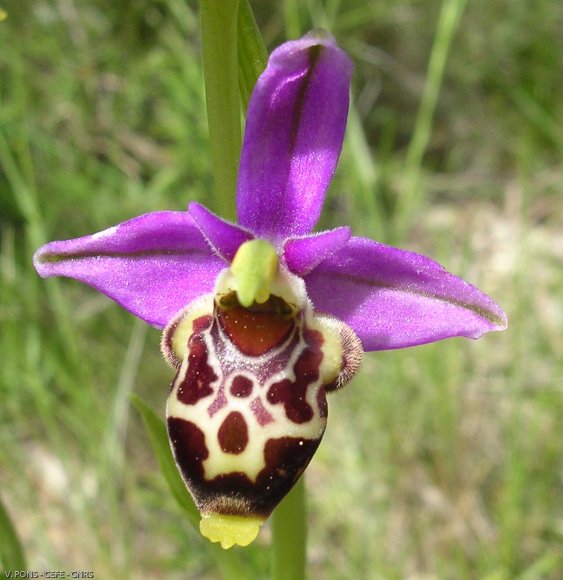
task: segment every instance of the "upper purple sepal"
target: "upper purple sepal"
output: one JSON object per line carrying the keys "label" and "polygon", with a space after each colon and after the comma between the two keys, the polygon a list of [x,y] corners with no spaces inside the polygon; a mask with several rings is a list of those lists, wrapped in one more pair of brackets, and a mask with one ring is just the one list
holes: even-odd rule
{"label": "upper purple sepal", "polygon": [[218,273],[225,267],[225,263],[212,253],[206,241],[187,212],[164,211],[145,214],[98,233],[72,240],[51,242],[41,247],[34,255],[34,266],[42,277],[63,276],[74,278],[91,286],[113,299],[123,307],[153,326],[163,328],[178,311],[196,297],[212,291]]}
{"label": "upper purple sepal", "polygon": [[320,215],[326,191],[335,170],[342,146],[349,103],[349,91],[352,68],[351,61],[328,34],[317,34],[308,35],[299,40],[285,43],[272,53],[265,71],[258,80],[250,101],[238,179],[237,208],[239,223],[259,236],[275,241],[311,232]]}
{"label": "upper purple sepal", "polygon": [[435,261],[416,253],[398,249],[364,238],[352,237],[348,243],[304,278],[309,296],[318,311],[330,314],[352,327],[359,337],[366,351],[401,348],[458,336],[476,339],[486,332],[505,329],[507,325],[506,314],[494,301],[475,287],[447,271]]}

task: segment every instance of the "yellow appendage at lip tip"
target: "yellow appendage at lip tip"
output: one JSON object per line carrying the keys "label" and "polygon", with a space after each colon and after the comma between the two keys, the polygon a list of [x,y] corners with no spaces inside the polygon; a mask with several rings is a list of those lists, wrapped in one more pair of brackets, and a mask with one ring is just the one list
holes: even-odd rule
{"label": "yellow appendage at lip tip", "polygon": [[230,269],[235,279],[237,297],[241,305],[246,308],[250,307],[254,301],[261,304],[267,301],[270,295],[272,283],[276,276],[278,268],[278,258],[275,248],[265,240],[255,239],[243,243],[239,248],[231,265]]}
{"label": "yellow appendage at lip tip", "polygon": [[200,523],[200,531],[203,536],[214,542],[220,542],[222,549],[228,549],[235,545],[248,546],[257,537],[260,527],[265,521],[258,518],[233,515],[217,514],[203,514]]}

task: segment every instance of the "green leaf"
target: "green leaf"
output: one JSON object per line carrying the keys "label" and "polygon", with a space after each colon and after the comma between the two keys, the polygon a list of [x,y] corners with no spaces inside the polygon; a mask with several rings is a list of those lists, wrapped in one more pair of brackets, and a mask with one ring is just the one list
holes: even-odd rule
{"label": "green leaf", "polygon": [[24,552],[10,517],[1,500],[0,501],[0,563],[8,570],[25,570],[27,567]]}
{"label": "green leaf", "polygon": [[239,88],[244,111],[246,111],[250,97],[257,80],[266,67],[268,57],[268,53],[255,19],[249,0],[240,0],[238,14],[237,39],[238,64],[239,72]]}
{"label": "green leaf", "polygon": [[176,466],[170,447],[168,436],[165,424],[147,404],[135,394],[131,394],[130,399],[133,405],[142,417],[152,445],[158,460],[161,471],[167,483],[174,498],[186,514],[189,521],[199,530],[200,515],[188,492]]}

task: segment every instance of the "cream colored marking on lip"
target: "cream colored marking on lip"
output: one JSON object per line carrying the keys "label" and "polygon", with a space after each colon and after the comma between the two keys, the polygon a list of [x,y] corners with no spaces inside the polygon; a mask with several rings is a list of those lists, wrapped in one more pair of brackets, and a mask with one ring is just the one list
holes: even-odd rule
{"label": "cream colored marking on lip", "polygon": [[210,294],[197,298],[176,314],[163,331],[161,342],[161,351],[166,361],[172,366],[179,366],[188,354],[188,343],[189,339],[193,333],[193,323],[197,318],[207,315],[212,315],[213,311],[213,296]]}
{"label": "cream colored marking on lip", "polygon": [[309,327],[319,331],[323,337],[323,344],[321,348],[323,356],[319,370],[323,383],[329,383],[335,380],[338,376],[341,370],[342,364],[342,356],[343,352],[339,330],[341,325],[339,321],[325,316],[314,316],[309,322]]}

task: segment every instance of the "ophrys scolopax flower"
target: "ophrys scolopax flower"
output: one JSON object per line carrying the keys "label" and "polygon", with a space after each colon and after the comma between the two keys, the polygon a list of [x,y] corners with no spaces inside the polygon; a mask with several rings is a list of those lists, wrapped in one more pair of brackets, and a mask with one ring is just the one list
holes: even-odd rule
{"label": "ophrys scolopax flower", "polygon": [[37,250],[34,263],[41,277],[60,275],[78,279],[111,297],[123,307],[154,326],[164,328],[162,346],[165,357],[177,370],[168,399],[166,420],[175,461],[202,515],[202,533],[225,546],[250,543],[259,527],[304,471],[323,436],[328,415],[326,393],[345,385],[359,367],[363,351],[400,348],[456,336],[477,338],[486,332],[506,328],[506,315],[489,297],[424,256],[353,236],[348,227],[312,234],[340,153],[346,122],[352,66],[347,56],[326,36],[310,35],[274,50],[249,103],[239,174],[237,196],[238,225],[226,222],[195,202],[184,212],[151,212],[88,237],[50,243]]}

